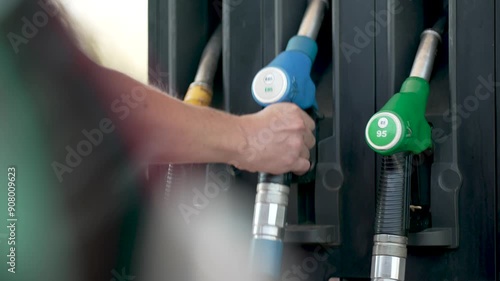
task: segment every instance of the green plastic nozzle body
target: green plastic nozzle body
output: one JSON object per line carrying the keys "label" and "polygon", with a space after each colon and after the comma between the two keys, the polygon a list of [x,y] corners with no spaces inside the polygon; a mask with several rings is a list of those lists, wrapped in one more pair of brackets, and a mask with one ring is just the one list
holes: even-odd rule
{"label": "green plastic nozzle body", "polygon": [[401,152],[410,152],[414,154],[420,153],[432,147],[431,132],[431,128],[425,117],[426,107],[429,91],[429,83],[424,79],[417,77],[409,77],[404,82],[399,93],[395,94],[369,121],[366,127],[365,134],[366,140],[371,149],[382,155],[390,155]]}

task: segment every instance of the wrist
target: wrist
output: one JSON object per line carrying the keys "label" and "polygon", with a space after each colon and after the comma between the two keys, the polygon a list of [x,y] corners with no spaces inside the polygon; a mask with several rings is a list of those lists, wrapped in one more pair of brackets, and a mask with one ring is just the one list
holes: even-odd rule
{"label": "wrist", "polygon": [[238,168],[243,168],[248,160],[248,149],[249,145],[248,138],[248,134],[246,128],[249,124],[248,115],[240,116],[232,115],[231,123],[229,127],[231,128],[229,134],[227,148],[228,153],[226,155],[225,163],[233,165]]}

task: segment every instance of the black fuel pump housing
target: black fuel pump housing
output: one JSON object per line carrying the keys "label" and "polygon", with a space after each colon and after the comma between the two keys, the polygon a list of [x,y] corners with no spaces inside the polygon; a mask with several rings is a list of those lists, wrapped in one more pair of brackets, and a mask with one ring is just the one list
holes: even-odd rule
{"label": "black fuel pump housing", "polygon": [[[373,241],[377,182],[382,160],[365,143],[364,129],[370,117],[382,107],[399,88],[410,72],[422,31],[432,26],[444,11],[448,10],[448,22],[432,72],[426,117],[432,128],[433,148],[413,157],[412,188],[409,198],[411,207],[405,280],[495,280],[497,275],[498,203],[500,144],[500,102],[496,97],[496,81],[500,81],[500,20],[500,6],[493,1],[373,0],[332,0],[317,39],[319,52],[311,75],[317,87],[317,96],[321,118],[318,124],[318,143],[314,179],[292,186],[290,194],[281,280],[369,280]],[[220,21],[223,26],[223,42],[222,69],[216,77],[214,87],[215,107],[237,114],[252,113],[261,109],[253,100],[250,91],[254,75],[285,48],[287,41],[297,32],[308,0],[245,1],[241,0],[150,0],[149,56],[152,73],[170,73],[164,77],[151,77],[153,82],[161,82],[167,91],[181,93],[185,91],[196,70],[196,63],[208,37]],[[255,175],[237,171],[231,180],[243,190],[238,206],[246,215],[242,224],[251,226],[256,179]],[[190,14],[189,19],[181,17],[183,13]],[[185,34],[201,34],[191,38]]]}

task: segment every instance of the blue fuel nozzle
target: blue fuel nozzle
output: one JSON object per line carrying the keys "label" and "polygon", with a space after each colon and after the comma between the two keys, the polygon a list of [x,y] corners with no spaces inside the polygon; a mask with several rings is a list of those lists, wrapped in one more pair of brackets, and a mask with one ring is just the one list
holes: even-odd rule
{"label": "blue fuel nozzle", "polygon": [[272,62],[257,73],[252,84],[252,94],[255,101],[264,107],[279,102],[291,102],[296,104],[303,109],[313,108],[317,109],[317,104],[315,96],[316,88],[310,76],[311,68],[317,54],[318,48],[316,42],[311,38],[304,36],[295,36],[289,40],[286,50],[277,56]]}

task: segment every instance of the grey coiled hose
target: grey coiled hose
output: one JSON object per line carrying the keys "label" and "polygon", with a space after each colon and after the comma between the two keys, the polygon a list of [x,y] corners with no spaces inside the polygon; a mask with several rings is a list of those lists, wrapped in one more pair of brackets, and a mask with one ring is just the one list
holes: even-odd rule
{"label": "grey coiled hose", "polygon": [[404,153],[399,153],[392,155],[383,157],[382,162],[382,166],[377,193],[377,202],[376,211],[375,234],[386,234],[402,236],[406,236],[409,225],[409,189],[411,177],[410,173],[411,169],[411,161],[412,157]]}

